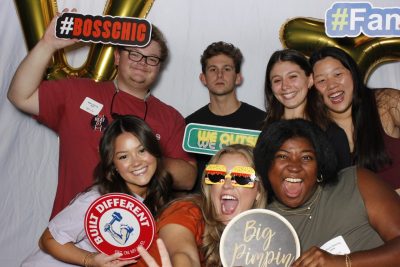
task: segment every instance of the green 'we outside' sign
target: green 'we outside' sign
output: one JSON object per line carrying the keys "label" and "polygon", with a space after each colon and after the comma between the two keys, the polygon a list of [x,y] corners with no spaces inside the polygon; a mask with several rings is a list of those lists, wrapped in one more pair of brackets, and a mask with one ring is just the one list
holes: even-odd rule
{"label": "green 'we outside' sign", "polygon": [[203,124],[191,123],[186,126],[184,136],[183,149],[188,152],[196,153],[213,155],[219,150],[224,147],[228,145],[235,144],[243,144],[255,147],[260,131],[237,128],[219,126]]}

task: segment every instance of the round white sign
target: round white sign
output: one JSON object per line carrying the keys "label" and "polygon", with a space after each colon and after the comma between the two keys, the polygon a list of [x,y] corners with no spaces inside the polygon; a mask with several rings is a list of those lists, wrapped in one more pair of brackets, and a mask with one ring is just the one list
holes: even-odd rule
{"label": "round white sign", "polygon": [[221,261],[224,267],[253,266],[266,266],[270,267],[287,266],[291,266],[291,263],[300,256],[300,245],[298,237],[292,225],[286,219],[276,212],[264,209],[252,209],[239,214],[230,221],[223,232],[220,243],[220,253]]}

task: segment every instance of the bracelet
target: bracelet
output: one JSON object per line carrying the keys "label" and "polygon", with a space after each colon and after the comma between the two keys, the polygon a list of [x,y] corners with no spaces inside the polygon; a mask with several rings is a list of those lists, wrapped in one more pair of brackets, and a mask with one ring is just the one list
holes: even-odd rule
{"label": "bracelet", "polygon": [[345,259],[346,267],[351,267],[352,265],[351,259],[349,255],[350,254],[345,254]]}
{"label": "bracelet", "polygon": [[95,254],[96,253],[90,252],[86,254],[83,261],[83,266],[86,267],[91,267],[88,265],[88,261],[91,256]]}

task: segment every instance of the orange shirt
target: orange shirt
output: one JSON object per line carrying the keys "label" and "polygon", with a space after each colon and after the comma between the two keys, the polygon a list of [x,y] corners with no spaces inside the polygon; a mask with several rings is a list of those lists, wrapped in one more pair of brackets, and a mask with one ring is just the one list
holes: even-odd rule
{"label": "orange shirt", "polygon": [[[198,249],[202,244],[202,238],[204,231],[204,222],[201,210],[196,204],[190,201],[183,200],[181,201],[177,201],[173,203],[163,211],[157,222],[157,229],[160,229],[164,226],[168,224],[177,224],[181,225],[185,227],[192,232],[195,238]],[[202,261],[203,257],[199,253],[199,257]]]}

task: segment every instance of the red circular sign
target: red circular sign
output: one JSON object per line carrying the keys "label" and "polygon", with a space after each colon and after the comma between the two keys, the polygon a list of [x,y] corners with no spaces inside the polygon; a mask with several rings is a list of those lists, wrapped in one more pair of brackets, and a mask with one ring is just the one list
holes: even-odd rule
{"label": "red circular sign", "polygon": [[153,241],[155,232],[155,224],[154,219],[146,206],[141,202],[132,196],[120,193],[110,193],[102,196],[92,203],[88,209],[85,216],[85,230],[89,240],[97,250],[105,254],[110,255],[118,252],[122,253],[121,259],[134,259],[140,256],[136,249],[140,244],[147,250]]}

